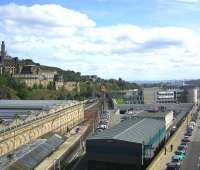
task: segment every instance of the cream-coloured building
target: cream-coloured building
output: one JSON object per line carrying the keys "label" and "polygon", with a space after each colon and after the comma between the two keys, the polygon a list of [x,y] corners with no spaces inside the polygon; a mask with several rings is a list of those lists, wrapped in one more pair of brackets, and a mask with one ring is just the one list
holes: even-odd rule
{"label": "cream-coloured building", "polygon": [[79,82],[71,81],[66,82],[62,81],[55,81],[55,86],[56,90],[61,89],[59,88],[63,88],[67,90],[67,91],[71,91],[75,89],[78,91],[80,91],[80,89]]}
{"label": "cream-coloured building", "polygon": [[161,120],[163,120],[165,123],[166,130],[168,130],[173,124],[174,112],[172,111],[155,111],[157,110],[153,111],[154,110],[150,111],[145,111],[139,112],[139,113],[135,115],[135,117],[150,118]]}
{"label": "cream-coloured building", "polygon": [[11,76],[14,78],[15,78],[19,79],[25,83],[28,87],[33,87],[35,85],[39,86],[40,85],[44,86],[42,87],[47,87],[50,82],[54,83],[54,76],[58,74],[57,73],[56,71],[48,71],[40,70],[38,66],[34,65],[24,65],[20,74],[15,74]]}
{"label": "cream-coloured building", "polygon": [[53,132],[57,132],[64,133],[84,121],[84,108],[82,102],[75,101],[53,100],[1,100],[0,105],[0,120],[1,118],[0,127],[0,156],[5,154],[19,147],[20,146],[30,142],[48,133]]}

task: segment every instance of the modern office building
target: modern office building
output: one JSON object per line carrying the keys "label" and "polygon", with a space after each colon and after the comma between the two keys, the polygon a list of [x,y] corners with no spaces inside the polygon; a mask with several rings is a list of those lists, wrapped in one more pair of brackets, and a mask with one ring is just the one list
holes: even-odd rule
{"label": "modern office building", "polygon": [[185,98],[185,93],[184,89],[162,89],[164,90],[160,90],[156,92],[156,98],[155,96],[156,103],[179,103],[184,102]]}
{"label": "modern office building", "polygon": [[112,91],[111,96],[112,94],[112,98],[116,100],[117,103],[120,103],[121,102],[125,104],[144,104],[144,102],[143,91],[140,89],[132,89],[130,90],[126,90]]}

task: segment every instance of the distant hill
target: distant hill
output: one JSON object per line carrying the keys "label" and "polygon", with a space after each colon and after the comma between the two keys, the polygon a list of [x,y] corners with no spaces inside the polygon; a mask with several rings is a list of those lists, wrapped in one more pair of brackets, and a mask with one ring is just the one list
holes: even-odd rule
{"label": "distant hill", "polygon": [[197,80],[189,80],[185,81],[185,84],[190,85],[196,86],[200,86],[200,79],[195,79]]}

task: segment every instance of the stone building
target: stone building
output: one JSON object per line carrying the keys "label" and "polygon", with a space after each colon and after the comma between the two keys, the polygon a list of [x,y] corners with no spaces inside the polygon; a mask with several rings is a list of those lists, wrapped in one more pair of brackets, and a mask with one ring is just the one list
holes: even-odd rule
{"label": "stone building", "polygon": [[77,91],[80,91],[79,82],[71,81],[65,82],[63,78],[63,76],[58,74],[57,71],[42,70],[38,65],[34,64],[32,60],[20,60],[19,61],[17,57],[14,58],[6,54],[6,49],[4,41],[3,40],[1,44],[0,69],[0,74],[7,73],[13,77],[18,79],[22,81],[29,87],[39,86],[41,85],[46,88],[47,88],[50,83],[54,85],[56,90],[61,89],[59,88],[64,88],[69,91],[71,91],[75,89],[77,89]]}
{"label": "stone building", "polygon": [[56,71],[46,71],[40,70],[40,68],[36,65],[24,65],[22,68],[21,73],[19,74],[14,74],[13,77],[21,80],[29,87],[33,87],[35,85],[37,86],[42,85],[43,87],[47,87],[50,82],[54,83],[54,76],[58,74],[57,73]]}
{"label": "stone building", "polygon": [[62,134],[64,134],[76,126],[84,121],[84,103],[78,101],[66,100],[1,100],[0,105],[0,156],[5,154],[25,144],[33,141],[38,138],[39,138],[48,133],[52,133],[59,132]]}
{"label": "stone building", "polygon": [[61,75],[55,75],[54,81],[55,85],[55,89],[57,90],[61,88],[63,88],[67,90],[67,91],[71,91],[76,89],[79,93],[80,89],[80,87],[79,82],[74,81],[70,81],[64,82],[63,76]]}
{"label": "stone building", "polygon": [[20,72],[20,65],[19,61],[17,57],[13,58],[12,57],[7,55],[6,53],[6,49],[4,41],[2,41],[1,45],[1,49],[0,64],[0,74],[5,73],[12,74],[10,75],[15,74]]}

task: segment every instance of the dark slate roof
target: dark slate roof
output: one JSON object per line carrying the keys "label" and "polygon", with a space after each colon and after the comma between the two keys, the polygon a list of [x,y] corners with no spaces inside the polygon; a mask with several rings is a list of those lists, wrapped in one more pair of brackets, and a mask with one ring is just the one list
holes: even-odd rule
{"label": "dark slate roof", "polygon": [[159,130],[165,126],[164,121],[160,120],[157,120],[149,118],[133,118],[131,119],[125,120],[120,123],[112,128],[106,130],[88,138],[88,140],[101,139],[112,139],[125,141],[137,143],[142,143],[144,140],[144,143],[148,143],[150,138],[155,135],[155,133],[159,132]]}
{"label": "dark slate roof", "polygon": [[23,169],[24,170],[30,170],[34,169],[37,165],[54,151],[55,151],[57,147],[63,143],[63,138],[56,134],[54,135],[48,139],[46,141],[35,148],[28,153],[23,156],[14,162],[8,167],[7,166],[6,170],[13,170],[11,169],[19,170]]}

